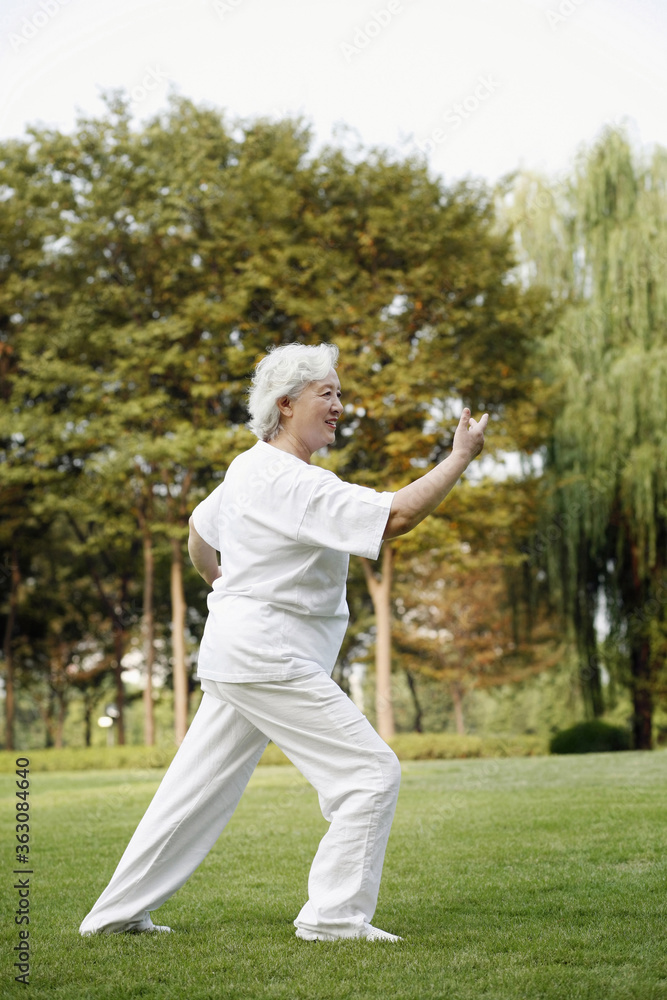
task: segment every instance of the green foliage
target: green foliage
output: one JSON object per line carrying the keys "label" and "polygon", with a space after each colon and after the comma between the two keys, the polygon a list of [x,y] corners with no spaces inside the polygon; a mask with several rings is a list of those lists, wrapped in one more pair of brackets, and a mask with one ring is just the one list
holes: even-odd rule
{"label": "green foliage", "polygon": [[[121,769],[137,771],[164,770],[169,766],[176,752],[176,747],[151,747],[139,745],[126,745],[107,747],[77,747],[55,748],[20,751],[30,759],[30,772],[81,771],[91,771]],[[270,743],[260,763],[276,765],[290,763],[278,748]],[[15,767],[17,752],[2,750],[0,754],[0,773],[12,773]]]}
{"label": "green foliage", "polygon": [[[183,546],[188,513],[220,479],[232,458],[254,441],[245,427],[244,399],[253,364],[270,346],[289,341],[338,343],[346,412],[338,448],[322,460],[347,478],[383,489],[397,489],[446,453],[463,399],[476,410],[489,409],[497,420],[490,449],[535,445],[528,364],[541,333],[541,296],[508,279],[513,263],[510,235],[497,225],[491,192],[471,180],[446,190],[417,160],[398,161],[379,149],[354,162],[335,147],[313,153],[309,131],[300,121],[228,123],[221,114],[174,97],[165,112],[135,130],[127,100],[111,94],[103,118],[80,120],[72,135],[33,127],[25,140],[0,146],[3,254],[0,260],[0,544],[4,553],[18,552],[20,574],[13,596],[18,608],[9,642],[18,681],[38,702],[51,741],[59,742],[73,686],[84,690],[101,673],[115,672],[118,693],[123,654],[151,610],[158,640],[167,638],[172,599],[168,574]],[[206,594],[193,572],[185,579],[190,646],[196,647]],[[145,608],[141,584],[148,544],[156,557],[154,608]],[[526,420],[505,420],[509,406],[523,406]],[[365,595],[350,595],[365,619]]]}
{"label": "green foliage", "polygon": [[664,278],[667,255],[667,151],[659,149],[644,159],[633,152],[623,131],[607,130],[592,148],[581,153],[573,177],[560,186],[522,175],[515,184],[513,214],[522,253],[523,272],[533,287],[550,287],[554,327],[543,349],[544,404],[551,421],[541,499],[541,523],[532,550],[549,571],[553,591],[559,590],[579,647],[582,675],[591,715],[600,715],[604,710],[594,621],[600,604],[604,600],[612,635],[621,652],[619,678],[631,688],[634,706],[633,733],[637,747],[651,746],[651,718],[664,687],[667,572],[667,287]]}
{"label": "green foliage", "polygon": [[555,734],[549,745],[550,752],[556,754],[569,754],[598,753],[612,751],[630,750],[630,735],[628,731],[619,727],[611,725],[599,719],[581,722],[570,728]]}
{"label": "green foliage", "polygon": [[72,747],[14,751],[0,750],[0,773],[11,773],[15,768],[15,762],[19,753],[30,760],[29,769],[31,773],[66,771],[93,771],[115,769],[141,770],[166,769],[175,755],[176,749],[159,748],[136,745],[107,747]]}
{"label": "green foliage", "polygon": [[[21,751],[30,761],[30,771],[35,773],[63,771],[92,771],[122,769],[140,772],[167,769],[177,750],[173,748],[127,745],[108,747],[76,747],[44,749]],[[459,736],[441,733],[433,734],[404,733],[392,738],[391,745],[400,760],[453,759],[457,758],[478,757],[529,756],[546,753],[546,740],[536,736],[514,736],[506,739],[498,737]],[[284,765],[290,763],[279,748],[270,743],[260,761],[261,765]],[[17,752],[2,750],[0,754],[0,773],[14,772]]]}
{"label": "green foliage", "polygon": [[546,741],[538,736],[512,736],[507,738],[459,735],[451,733],[401,733],[392,738],[390,744],[400,760],[422,760],[478,758],[498,758],[542,755],[546,750]]}

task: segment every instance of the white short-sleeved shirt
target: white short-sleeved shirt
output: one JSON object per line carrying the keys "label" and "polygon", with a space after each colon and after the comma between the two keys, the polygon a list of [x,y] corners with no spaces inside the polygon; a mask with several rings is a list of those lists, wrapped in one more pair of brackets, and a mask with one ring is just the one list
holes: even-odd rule
{"label": "white short-sleeved shirt", "polygon": [[288,679],[322,669],[331,674],[347,627],[346,581],[350,553],[375,559],[379,553],[393,494],[343,482],[333,473],[303,461],[260,440],[253,447],[233,460],[223,481],[192,513],[195,529],[201,537],[220,553],[221,573],[208,597],[209,612],[199,653],[198,677],[233,682]]}

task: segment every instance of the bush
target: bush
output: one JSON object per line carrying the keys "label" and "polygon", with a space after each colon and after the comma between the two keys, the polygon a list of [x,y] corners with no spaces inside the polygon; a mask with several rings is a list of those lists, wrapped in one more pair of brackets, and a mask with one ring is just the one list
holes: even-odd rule
{"label": "bush", "polygon": [[[17,758],[28,757],[31,771],[69,771],[113,769],[143,770],[152,769],[166,769],[176,752],[176,747],[165,748],[127,745],[121,746],[93,748],[76,747],[57,749],[53,748],[15,751],[0,750],[0,773],[11,773],[15,770]],[[547,753],[546,742],[539,736],[484,737],[443,733],[426,734],[404,733],[396,735],[390,742],[400,760],[421,760],[531,756]],[[275,745],[269,744],[261,760],[261,764],[289,764],[288,760]]]}
{"label": "bush", "polygon": [[[30,762],[29,768],[32,772],[122,769],[140,771],[155,769],[165,771],[176,753],[176,747],[161,748],[138,745],[126,745],[95,748],[75,747],[58,749],[54,748],[17,751],[0,751],[0,773],[11,773],[15,770],[17,758],[27,758]],[[262,764],[276,764],[289,763],[280,750],[271,743],[262,758]]]}
{"label": "bush", "polygon": [[461,735],[450,733],[400,733],[388,741],[400,760],[423,760],[530,756],[544,754],[546,750],[545,740],[535,736],[511,736],[506,738],[489,736]]}
{"label": "bush", "polygon": [[123,746],[46,748],[10,751],[0,751],[0,773],[14,772],[16,765],[16,759],[26,758],[30,761],[29,768],[32,772],[55,771],[69,771],[119,769],[146,770],[166,768],[176,752],[175,748],[165,748],[128,745]]}
{"label": "bush", "polygon": [[619,727],[611,725],[600,720],[593,720],[580,723],[570,728],[557,733],[550,741],[550,752],[556,754],[578,754],[630,750],[630,735],[628,731]]}

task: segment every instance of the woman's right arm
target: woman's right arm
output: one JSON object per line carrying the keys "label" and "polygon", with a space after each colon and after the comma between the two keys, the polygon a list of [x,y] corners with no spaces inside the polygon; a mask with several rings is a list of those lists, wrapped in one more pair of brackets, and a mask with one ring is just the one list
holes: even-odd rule
{"label": "woman's right arm", "polygon": [[456,431],[451,454],[433,469],[417,480],[398,490],[394,495],[383,537],[386,539],[396,537],[411,530],[440,505],[470,463],[482,450],[484,443],[484,433],[488,420],[488,414],[484,414],[478,422],[473,419],[469,409],[465,408]]}

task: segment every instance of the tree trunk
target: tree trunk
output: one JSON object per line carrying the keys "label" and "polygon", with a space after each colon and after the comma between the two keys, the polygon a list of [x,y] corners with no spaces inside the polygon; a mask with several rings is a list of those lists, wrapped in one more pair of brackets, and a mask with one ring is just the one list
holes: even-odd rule
{"label": "tree trunk", "polygon": [[[125,648],[125,633],[122,618],[114,612],[113,617],[114,643],[114,657],[115,661],[114,670],[115,683],[116,687],[115,703],[118,714],[114,721],[117,731],[117,745],[125,745],[124,713],[125,705],[124,687],[122,677],[123,668],[122,664]],[[125,603],[125,581],[123,581],[121,598],[123,608]]]}
{"label": "tree trunk", "polygon": [[10,597],[3,644],[3,652],[5,663],[5,749],[10,750],[15,749],[14,742],[15,707],[14,670],[12,640],[18,605],[18,592],[20,581],[20,574],[17,551],[13,550],[11,555],[10,574]]}
{"label": "tree trunk", "polygon": [[450,686],[450,692],[452,697],[454,708],[456,731],[458,735],[465,735],[465,730],[462,703],[462,691],[459,683],[452,683]]}
{"label": "tree trunk", "polygon": [[419,700],[415,681],[411,671],[406,669],[405,673],[415,709],[415,719],[413,727],[413,731],[419,733],[423,733],[422,725],[423,711]]}
{"label": "tree trunk", "polygon": [[[104,605],[108,608],[112,624],[114,652],[114,673],[116,685],[116,707],[119,715],[115,721],[118,735],[117,741],[119,745],[124,745],[125,741],[124,718],[124,688],[122,678],[122,662],[125,646],[125,617],[124,610],[126,606],[128,582],[127,577],[123,577],[120,582],[120,592],[117,602],[108,594],[103,585],[93,559],[89,555],[88,562],[91,576]],[[68,515],[68,520],[80,542],[85,544],[87,540],[86,536],[72,517]],[[120,604],[120,611],[116,607]]]}
{"label": "tree trunk", "polygon": [[171,538],[172,553],[171,574],[172,634],[175,743],[180,745],[186,734],[188,726],[188,679],[185,658],[185,614],[186,610],[183,586],[183,559],[180,539]]}
{"label": "tree trunk", "polygon": [[86,747],[92,745],[92,714],[99,697],[99,689],[105,675],[109,670],[109,659],[105,657],[103,661],[88,671],[82,671],[76,677],[75,683],[77,688],[82,693],[84,716],[84,739]]}
{"label": "tree trunk", "polygon": [[84,700],[84,743],[86,747],[90,747],[92,744],[92,727],[91,723],[92,705],[86,700]]}
{"label": "tree trunk", "polygon": [[142,627],[142,633],[146,683],[143,694],[144,722],[144,743],[148,746],[154,746],[155,740],[153,690],[154,646],[154,555],[152,539],[150,532],[144,523],[143,528],[143,552],[144,574]]}
{"label": "tree trunk", "polygon": [[621,577],[621,595],[626,611],[626,629],[629,639],[630,689],[633,707],[632,725],[633,747],[637,750],[652,750],[652,721],[654,709],[654,691],[655,679],[652,675],[651,648],[649,626],[650,618],[646,614],[651,592],[648,582],[642,579],[639,570],[638,545],[633,541],[629,525],[626,529],[626,565],[630,571]]}
{"label": "tree trunk", "polygon": [[47,750],[54,746],[54,734],[55,730],[54,717],[54,704],[55,696],[53,690],[49,689],[45,703],[39,698],[35,699],[43,721],[45,726],[45,739],[44,746]]}
{"label": "tree trunk", "polygon": [[64,730],[68,701],[68,687],[66,667],[70,658],[70,649],[68,643],[60,639],[54,647],[51,663],[51,684],[55,700],[54,723],[54,746],[58,749],[63,748]]}
{"label": "tree trunk", "polygon": [[57,710],[54,746],[59,749],[63,747],[63,743],[64,727],[67,709],[67,697],[66,692],[62,690],[58,690],[56,694],[57,704]]}
{"label": "tree trunk", "polygon": [[395,733],[391,691],[391,607],[390,603],[395,550],[386,542],[383,547],[381,577],[376,576],[372,569],[369,561],[365,558],[361,559],[376,618],[376,721],[378,733],[385,741],[391,739]]}
{"label": "tree trunk", "polygon": [[633,716],[632,721],[633,743],[634,749],[641,750],[652,750],[652,732],[653,698],[649,640],[641,638],[632,647],[630,653],[631,664]]}

